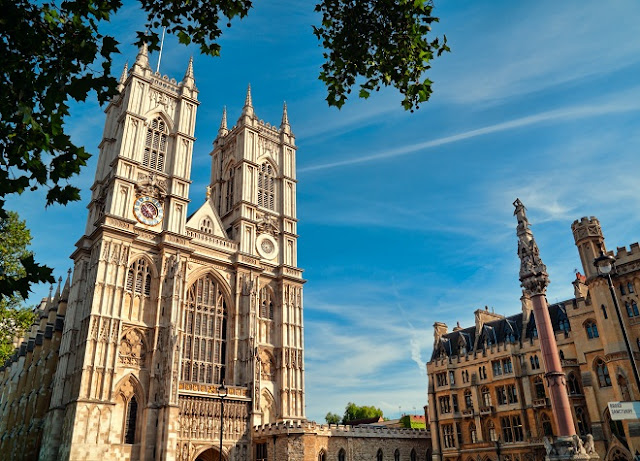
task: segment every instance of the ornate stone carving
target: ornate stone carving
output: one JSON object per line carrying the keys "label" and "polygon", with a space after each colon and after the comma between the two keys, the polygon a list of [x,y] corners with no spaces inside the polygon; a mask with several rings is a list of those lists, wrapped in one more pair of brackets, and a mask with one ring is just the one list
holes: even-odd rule
{"label": "ornate stone carving", "polygon": [[163,179],[159,179],[156,174],[152,173],[148,174],[144,173],[138,173],[138,181],[135,186],[136,191],[138,195],[142,195],[154,197],[162,200],[166,197],[168,192],[167,181]]}
{"label": "ornate stone carving", "polygon": [[142,333],[135,329],[129,329],[125,334],[121,340],[119,348],[119,359],[120,363],[126,366],[130,366],[143,367],[146,351],[144,344]]}
{"label": "ornate stone carving", "polygon": [[276,221],[273,216],[268,213],[266,213],[257,216],[258,220],[257,226],[257,230],[259,234],[265,233],[277,236],[280,232],[278,227]]}
{"label": "ornate stone carving", "polygon": [[515,208],[514,214],[517,218],[518,222],[517,228],[518,244],[518,255],[521,261],[520,272],[519,277],[523,288],[524,288],[533,295],[539,295],[544,294],[549,283],[549,278],[545,266],[540,257],[538,248],[532,233],[529,227],[529,223],[526,214],[526,209],[520,200],[516,199],[513,204]]}

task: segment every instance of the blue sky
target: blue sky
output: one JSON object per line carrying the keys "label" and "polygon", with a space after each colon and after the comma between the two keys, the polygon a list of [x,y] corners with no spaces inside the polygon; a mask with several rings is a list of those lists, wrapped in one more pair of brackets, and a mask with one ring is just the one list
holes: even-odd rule
{"label": "blue sky", "polygon": [[[284,99],[298,146],[299,265],[305,269],[305,321],[307,417],[322,421],[327,410],[341,414],[347,402],[380,406],[389,418],[427,404],[425,365],[432,350],[434,321],[471,326],[475,309],[487,306],[502,314],[515,314],[520,306],[513,200],[518,196],[525,204],[551,279],[548,295],[550,302],[571,297],[574,269],[581,267],[570,229],[572,221],[588,214],[599,217],[610,249],[638,241],[640,188],[637,178],[640,141],[640,43],[637,25],[640,3],[633,1],[509,2],[436,1],[436,14],[442,19],[433,32],[446,33],[453,52],[434,61],[430,78],[435,82],[433,99],[412,115],[402,110],[398,93],[386,90],[365,101],[352,99],[341,111],[326,106],[324,89],[317,76],[323,53],[310,29],[316,18],[312,3],[289,0],[258,0],[248,18],[224,31],[221,58],[202,57],[194,47],[186,49],[168,37],[160,71],[180,80],[193,52],[196,82],[200,95],[191,195],[193,212],[204,200],[211,146],[218,127],[223,106],[227,106],[230,121],[238,118],[249,81],[258,117],[279,125]],[[8,202],[31,226],[37,258],[63,275],[72,264],[68,258],[84,228],[87,201],[98,155],[75,182],[83,188],[83,202],[44,210],[43,194],[22,195]],[[74,107],[68,127],[75,141],[97,154],[104,121],[102,109],[93,100]],[[144,21],[135,3],[127,3],[108,28],[123,45],[115,67],[118,74],[124,62],[135,60],[134,32]],[[35,301],[47,293],[47,287],[38,287],[31,299]]]}

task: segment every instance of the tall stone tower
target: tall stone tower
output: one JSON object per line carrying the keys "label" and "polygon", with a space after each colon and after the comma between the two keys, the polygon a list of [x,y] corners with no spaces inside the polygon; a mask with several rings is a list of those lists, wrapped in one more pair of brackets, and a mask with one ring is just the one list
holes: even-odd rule
{"label": "tall stone tower", "polygon": [[[198,93],[191,60],[181,83],[150,70],[146,47],[142,47],[130,71],[125,67],[119,85],[120,94],[109,103],[85,232],[73,254],[74,270],[58,362],[40,453],[41,459],[79,460],[104,459],[251,460],[251,429],[254,424],[304,418],[302,314],[302,271],[296,267],[295,172],[295,148],[286,115],[280,131],[254,119],[250,98],[237,129],[221,130],[214,144],[212,185],[203,204],[189,217],[187,212]],[[224,399],[222,454],[217,450],[220,442],[221,395]],[[223,218],[219,190],[224,182],[227,193]],[[255,168],[266,159],[271,170]],[[226,176],[218,179],[223,157]],[[270,155],[258,155],[268,143]]]}
{"label": "tall stone tower", "polygon": [[295,138],[291,132],[285,103],[280,127],[273,126],[258,119],[253,110],[251,91],[249,86],[241,115],[236,125],[228,130],[226,108],[212,153],[212,163],[210,192],[227,234],[239,245],[238,275],[251,283],[245,288],[249,297],[239,300],[243,310],[250,314],[248,335],[255,341],[251,345],[258,358],[255,366],[254,423],[266,423],[284,419],[301,419],[305,417],[302,310],[302,273],[297,267],[297,221],[296,217]]}

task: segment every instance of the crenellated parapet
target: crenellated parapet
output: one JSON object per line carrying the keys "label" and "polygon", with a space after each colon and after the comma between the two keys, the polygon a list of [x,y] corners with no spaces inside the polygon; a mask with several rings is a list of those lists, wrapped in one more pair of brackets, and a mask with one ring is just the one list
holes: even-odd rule
{"label": "crenellated parapet", "polygon": [[347,425],[319,424],[313,421],[283,421],[285,422],[272,423],[254,427],[254,435],[257,437],[271,437],[280,435],[297,433],[302,434],[312,434],[329,437],[372,437],[379,438],[383,437],[416,439],[430,437],[430,432],[425,429],[415,429],[391,427],[371,425],[361,425],[357,426]]}

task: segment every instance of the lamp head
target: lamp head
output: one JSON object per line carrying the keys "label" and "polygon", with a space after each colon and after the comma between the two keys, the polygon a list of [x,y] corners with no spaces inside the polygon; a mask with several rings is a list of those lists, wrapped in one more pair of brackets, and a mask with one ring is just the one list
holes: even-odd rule
{"label": "lamp head", "polygon": [[594,259],[594,265],[597,269],[599,273],[605,275],[609,274],[612,270],[615,262],[615,258],[614,257],[604,253],[604,252],[601,248],[599,257]]}

